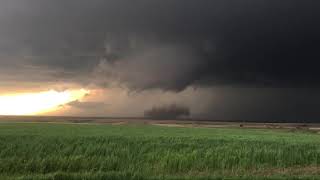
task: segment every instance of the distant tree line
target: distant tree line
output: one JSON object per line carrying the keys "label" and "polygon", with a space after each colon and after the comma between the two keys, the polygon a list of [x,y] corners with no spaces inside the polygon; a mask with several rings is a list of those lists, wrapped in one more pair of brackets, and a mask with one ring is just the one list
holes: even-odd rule
{"label": "distant tree line", "polygon": [[189,107],[183,105],[175,104],[171,104],[167,105],[155,106],[150,109],[149,109],[144,112],[144,116],[147,118],[156,119],[175,119],[183,117],[187,117],[190,116],[190,111]]}

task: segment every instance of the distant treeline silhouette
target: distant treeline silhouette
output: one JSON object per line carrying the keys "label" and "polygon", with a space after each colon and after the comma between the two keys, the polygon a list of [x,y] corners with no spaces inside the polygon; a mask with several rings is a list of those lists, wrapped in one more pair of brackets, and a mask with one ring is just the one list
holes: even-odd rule
{"label": "distant treeline silhouette", "polygon": [[155,106],[150,109],[145,111],[143,115],[147,118],[156,119],[175,119],[183,117],[187,117],[190,116],[190,110],[187,106],[176,104],[169,104],[167,105]]}

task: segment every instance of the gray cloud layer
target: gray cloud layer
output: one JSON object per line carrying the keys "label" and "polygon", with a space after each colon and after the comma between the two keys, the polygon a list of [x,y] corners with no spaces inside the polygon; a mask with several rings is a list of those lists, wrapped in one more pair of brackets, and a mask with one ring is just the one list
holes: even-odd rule
{"label": "gray cloud layer", "polygon": [[74,78],[95,74],[102,62],[104,67],[98,70],[101,74],[97,81],[105,85],[110,78],[102,75],[111,74],[123,84],[136,89],[161,88],[178,91],[190,85],[223,85],[277,87],[318,87],[320,74],[318,70],[320,27],[319,23],[320,15],[318,10],[320,3],[312,1],[288,0],[281,1],[269,0],[222,1],[218,0],[205,0],[199,1],[187,0],[182,3],[178,0],[151,1],[147,0],[130,1],[126,0],[98,0],[88,1],[84,0],[72,1],[33,0],[26,2],[15,0],[2,0],[0,4],[0,21],[1,27],[0,34],[1,40],[0,44],[1,66],[10,63],[8,59],[18,59],[12,63],[25,64],[49,69],[53,71],[48,78],[53,76],[53,80],[58,79],[91,82],[82,78]]}

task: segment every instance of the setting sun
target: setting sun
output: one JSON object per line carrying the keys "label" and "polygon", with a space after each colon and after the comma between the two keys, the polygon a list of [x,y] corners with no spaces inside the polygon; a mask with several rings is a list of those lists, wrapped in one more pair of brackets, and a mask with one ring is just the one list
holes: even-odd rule
{"label": "setting sun", "polygon": [[34,93],[20,94],[6,95],[0,96],[0,115],[32,115],[43,114],[43,113],[57,110],[60,106],[76,100],[82,99],[84,96],[90,92],[86,90],[82,89],[80,90],[69,90],[61,92],[56,91],[52,90],[44,92]]}

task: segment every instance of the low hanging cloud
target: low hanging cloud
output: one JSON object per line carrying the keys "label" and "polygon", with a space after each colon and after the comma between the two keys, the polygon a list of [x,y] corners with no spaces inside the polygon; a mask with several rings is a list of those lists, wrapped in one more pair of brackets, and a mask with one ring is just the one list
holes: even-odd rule
{"label": "low hanging cloud", "polygon": [[69,106],[80,109],[97,109],[104,108],[108,105],[102,102],[82,102],[78,100],[75,101],[71,102],[67,104]]}
{"label": "low hanging cloud", "polygon": [[201,66],[201,61],[197,61],[198,57],[192,53],[192,49],[186,47],[172,46],[166,46],[162,47],[159,47],[143,49],[141,53],[130,56],[110,64],[107,60],[102,60],[95,71],[97,79],[101,83],[106,83],[114,80],[121,83],[130,89],[141,90],[157,88],[167,90],[174,90],[178,91],[182,90],[190,84],[190,80],[194,74]]}

